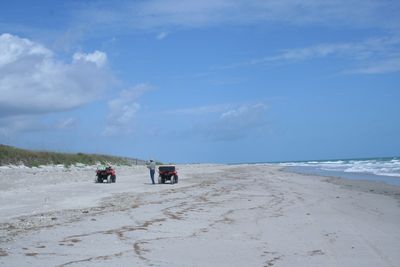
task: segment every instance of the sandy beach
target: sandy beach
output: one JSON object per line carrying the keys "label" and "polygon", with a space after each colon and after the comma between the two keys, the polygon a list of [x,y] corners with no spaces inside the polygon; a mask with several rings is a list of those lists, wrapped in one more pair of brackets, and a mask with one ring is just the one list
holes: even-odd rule
{"label": "sandy beach", "polygon": [[374,266],[400,266],[400,205],[400,187],[368,182],[346,180],[285,172],[281,167],[273,165],[178,165],[179,184],[151,185],[147,170],[144,166],[130,167],[116,167],[118,181],[114,184],[94,184],[94,167],[66,168],[0,168],[0,266],[246,266],[275,267],[284,266]]}

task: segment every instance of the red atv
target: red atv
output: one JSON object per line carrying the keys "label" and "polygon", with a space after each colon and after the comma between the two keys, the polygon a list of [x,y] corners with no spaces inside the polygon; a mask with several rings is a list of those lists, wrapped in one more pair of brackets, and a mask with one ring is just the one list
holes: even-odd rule
{"label": "red atv", "polygon": [[159,171],[158,184],[164,184],[165,182],[165,181],[169,180],[171,184],[178,183],[178,174],[174,165],[162,165],[158,167]]}
{"label": "red atv", "polygon": [[108,183],[115,183],[116,181],[116,177],[115,170],[110,166],[101,166],[97,168],[96,173],[97,179],[96,177],[96,182],[99,183],[107,182]]}

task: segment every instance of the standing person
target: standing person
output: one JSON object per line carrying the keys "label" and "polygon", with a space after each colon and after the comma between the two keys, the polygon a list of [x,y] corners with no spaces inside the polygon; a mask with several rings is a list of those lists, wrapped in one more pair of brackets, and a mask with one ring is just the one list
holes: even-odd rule
{"label": "standing person", "polygon": [[154,176],[156,167],[156,163],[151,159],[149,163],[148,162],[147,167],[150,171],[150,175],[152,182],[152,184],[155,184],[154,180]]}

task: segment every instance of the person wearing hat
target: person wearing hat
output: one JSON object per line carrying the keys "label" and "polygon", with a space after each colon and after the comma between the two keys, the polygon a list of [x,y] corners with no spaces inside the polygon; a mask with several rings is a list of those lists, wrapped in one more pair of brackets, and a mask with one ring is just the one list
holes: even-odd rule
{"label": "person wearing hat", "polygon": [[154,177],[156,166],[156,165],[155,161],[151,159],[148,163],[147,166],[147,167],[150,171],[150,177],[152,181],[152,184],[155,184]]}

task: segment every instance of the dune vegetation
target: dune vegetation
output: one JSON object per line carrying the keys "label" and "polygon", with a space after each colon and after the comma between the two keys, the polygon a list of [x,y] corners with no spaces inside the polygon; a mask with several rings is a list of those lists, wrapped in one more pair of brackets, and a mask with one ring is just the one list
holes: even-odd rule
{"label": "dune vegetation", "polygon": [[56,165],[61,164],[65,166],[69,166],[77,164],[93,165],[98,163],[102,164],[125,165],[143,164],[142,160],[114,156],[93,154],[77,153],[63,153],[44,151],[37,151],[22,149],[10,146],[0,144],[0,166],[9,165],[24,165],[30,167],[36,167],[42,165],[47,165],[52,164]]}

